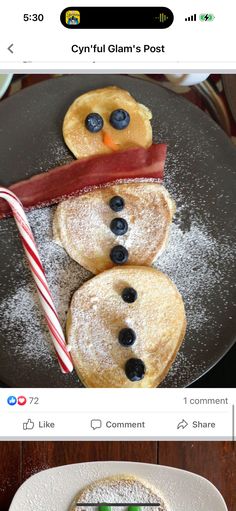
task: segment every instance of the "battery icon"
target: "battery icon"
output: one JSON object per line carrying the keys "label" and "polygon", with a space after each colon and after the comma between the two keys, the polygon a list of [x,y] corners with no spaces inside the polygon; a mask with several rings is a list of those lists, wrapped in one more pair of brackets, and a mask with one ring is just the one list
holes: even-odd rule
{"label": "battery icon", "polygon": [[208,22],[212,22],[215,18],[216,17],[212,14],[207,13],[203,13],[199,15],[199,20],[203,22],[208,21]]}

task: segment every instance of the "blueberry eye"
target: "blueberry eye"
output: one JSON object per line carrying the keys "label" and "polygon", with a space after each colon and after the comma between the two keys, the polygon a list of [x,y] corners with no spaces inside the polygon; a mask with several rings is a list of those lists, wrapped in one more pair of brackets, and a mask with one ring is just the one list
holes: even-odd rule
{"label": "blueberry eye", "polygon": [[111,113],[109,121],[113,128],[120,130],[124,129],[129,125],[130,121],[130,116],[128,112],[122,109],[119,109],[115,110]]}
{"label": "blueberry eye", "polygon": [[88,131],[95,133],[99,132],[103,127],[104,124],[103,119],[100,114],[96,113],[91,113],[86,117],[85,121],[85,125]]}

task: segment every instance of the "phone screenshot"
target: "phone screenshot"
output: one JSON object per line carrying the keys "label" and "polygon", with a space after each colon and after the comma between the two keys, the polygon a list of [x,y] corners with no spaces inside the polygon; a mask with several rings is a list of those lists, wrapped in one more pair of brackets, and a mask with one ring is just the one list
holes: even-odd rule
{"label": "phone screenshot", "polygon": [[0,5],[0,404],[0,511],[236,511],[235,403],[236,399],[235,230],[236,198],[236,68],[235,29],[236,5],[172,0],[158,5],[152,0],[147,4],[136,2],[87,1],[68,5],[60,0],[54,6],[43,0],[31,4],[14,0],[9,8]]}

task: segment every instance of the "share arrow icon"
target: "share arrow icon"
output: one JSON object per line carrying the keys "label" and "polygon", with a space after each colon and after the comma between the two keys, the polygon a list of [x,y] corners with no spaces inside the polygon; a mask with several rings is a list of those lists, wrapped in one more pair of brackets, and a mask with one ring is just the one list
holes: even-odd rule
{"label": "share arrow icon", "polygon": [[185,429],[188,425],[188,424],[185,419],[183,419],[178,423],[177,428],[178,429]]}

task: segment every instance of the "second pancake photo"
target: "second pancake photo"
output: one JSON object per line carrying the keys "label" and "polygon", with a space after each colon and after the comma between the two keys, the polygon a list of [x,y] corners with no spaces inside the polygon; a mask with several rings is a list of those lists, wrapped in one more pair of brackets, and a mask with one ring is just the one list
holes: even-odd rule
{"label": "second pancake photo", "polygon": [[232,442],[58,442],[0,442],[0,454],[2,462],[0,469],[0,511],[211,511],[235,511],[236,507],[235,482],[235,452]]}

